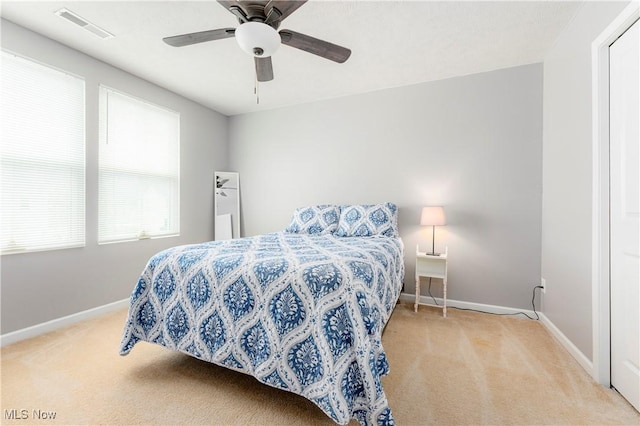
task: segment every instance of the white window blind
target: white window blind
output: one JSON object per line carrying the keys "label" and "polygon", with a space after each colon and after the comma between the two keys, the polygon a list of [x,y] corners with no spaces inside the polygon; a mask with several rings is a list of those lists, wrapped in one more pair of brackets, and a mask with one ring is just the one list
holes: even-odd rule
{"label": "white window blind", "polygon": [[0,107],[1,133],[0,156],[1,160],[0,229],[0,246],[3,254],[83,246],[85,240],[85,80],[2,50],[1,95]]}
{"label": "white window blind", "polygon": [[175,235],[179,234],[180,214],[180,114],[129,96],[104,86],[100,86],[99,200],[98,242],[103,243]]}

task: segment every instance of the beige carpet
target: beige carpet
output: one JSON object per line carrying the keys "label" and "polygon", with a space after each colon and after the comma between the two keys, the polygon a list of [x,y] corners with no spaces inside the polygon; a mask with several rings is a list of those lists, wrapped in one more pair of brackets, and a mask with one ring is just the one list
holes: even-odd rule
{"label": "beige carpet", "polygon": [[[129,356],[119,357],[118,348],[126,312],[121,311],[1,349],[1,394],[2,424],[128,424],[304,425],[335,424],[315,406],[301,397],[260,384],[255,379],[146,343],[137,344]],[[563,424],[613,424],[640,425],[640,415],[615,392],[595,384],[582,368],[553,339],[540,323],[530,320],[451,310],[447,319],[443,319],[439,310],[423,306],[416,315],[409,304],[401,304],[396,308],[383,337],[391,368],[391,374],[383,379],[383,384],[398,425]],[[37,413],[55,414],[55,419],[36,419]]]}

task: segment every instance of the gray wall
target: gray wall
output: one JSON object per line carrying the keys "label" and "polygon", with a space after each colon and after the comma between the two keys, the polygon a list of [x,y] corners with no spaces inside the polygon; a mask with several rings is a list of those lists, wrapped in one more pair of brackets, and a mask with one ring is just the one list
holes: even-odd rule
{"label": "gray wall", "polygon": [[544,314],[588,359],[593,360],[592,323],[592,234],[591,230],[592,210],[592,114],[591,43],[629,2],[586,2],[560,36],[544,60],[543,198],[542,229],[542,276],[546,279],[547,289],[543,298]]}
{"label": "gray wall", "polygon": [[[430,229],[420,229],[419,220],[422,205],[444,205],[448,224],[436,230],[438,250],[448,244],[450,256],[450,299],[519,308],[530,309],[532,288],[540,279],[542,136],[542,64],[519,67],[269,111],[230,117],[230,168],[240,173],[244,236],[282,230],[287,225],[294,208],[315,203],[375,203],[389,200],[398,204],[400,233],[405,243],[406,274],[405,291],[413,293],[414,256],[416,242],[425,248],[431,243]],[[434,295],[440,294],[436,285]]]}
{"label": "gray wall", "polygon": [[[227,118],[175,94],[2,19],[2,47],[85,78],[87,102],[86,225],[86,247],[82,248],[1,256],[1,334],[6,333],[127,298],[150,255],[164,248],[176,245],[213,239],[213,173],[215,169],[225,169],[227,165]],[[111,87],[179,112],[181,116],[181,236],[177,237],[97,246],[97,229],[98,83],[103,83]]]}

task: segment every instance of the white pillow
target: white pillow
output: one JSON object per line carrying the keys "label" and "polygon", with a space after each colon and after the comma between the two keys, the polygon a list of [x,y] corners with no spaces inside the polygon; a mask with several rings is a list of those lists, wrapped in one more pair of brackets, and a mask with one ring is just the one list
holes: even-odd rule
{"label": "white pillow", "polygon": [[312,234],[316,235],[331,234],[337,229],[340,212],[339,207],[334,205],[318,205],[298,208],[294,212],[291,222],[285,231],[289,233]]}
{"label": "white pillow", "polygon": [[391,237],[396,237],[399,235],[397,227],[397,206],[389,202],[379,204],[355,205],[343,205],[340,209],[340,217],[335,235],[342,237],[352,237],[381,235]]}

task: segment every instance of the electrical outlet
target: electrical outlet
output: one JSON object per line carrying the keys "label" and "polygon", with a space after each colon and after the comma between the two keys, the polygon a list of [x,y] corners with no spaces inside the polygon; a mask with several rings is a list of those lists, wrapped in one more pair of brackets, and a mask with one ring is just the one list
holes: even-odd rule
{"label": "electrical outlet", "polygon": [[546,280],[545,278],[541,278],[542,293],[546,293],[546,288],[547,290],[546,284]]}

